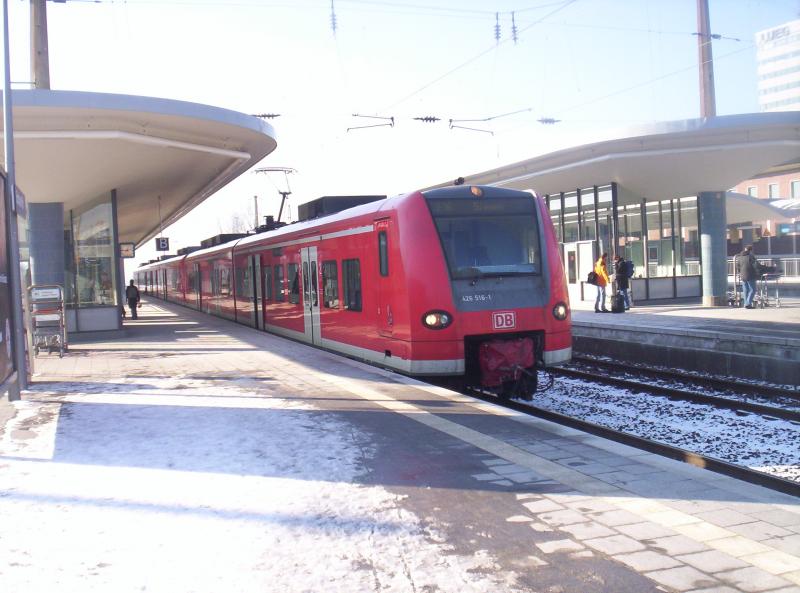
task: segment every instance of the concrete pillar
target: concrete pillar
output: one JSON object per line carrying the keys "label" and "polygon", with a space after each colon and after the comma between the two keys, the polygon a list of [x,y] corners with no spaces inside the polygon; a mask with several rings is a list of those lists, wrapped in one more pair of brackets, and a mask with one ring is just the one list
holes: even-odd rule
{"label": "concrete pillar", "polygon": [[703,192],[698,195],[698,215],[701,234],[700,242],[702,267],[702,295],[703,307],[722,306],[727,303],[727,256],[726,233],[726,205],[725,192]]}
{"label": "concrete pillar", "polygon": [[28,210],[29,246],[32,284],[57,284],[64,287],[65,275],[64,214],[63,203],[28,203]]}

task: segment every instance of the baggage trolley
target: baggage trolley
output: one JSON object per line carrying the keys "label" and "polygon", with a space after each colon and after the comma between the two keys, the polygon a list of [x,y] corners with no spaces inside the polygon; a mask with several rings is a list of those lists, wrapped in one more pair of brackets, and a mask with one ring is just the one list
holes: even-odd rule
{"label": "baggage trolley", "polygon": [[[760,278],[758,288],[754,302],[754,306],[761,308],[772,306],[779,307],[781,306],[779,290],[779,285],[782,272],[777,271],[775,272],[763,273]],[[769,296],[772,291],[773,297]]]}
{"label": "baggage trolley", "polygon": [[727,290],[727,302],[729,306],[736,307],[742,307],[744,302],[742,285],[734,259],[734,268],[733,285],[732,290]]}
{"label": "baggage trolley", "polygon": [[59,285],[32,285],[29,290],[29,303],[32,328],[32,340],[34,351],[34,355],[38,355],[40,351],[46,350],[50,353],[57,351],[61,358],[67,349],[67,335],[65,326],[64,307],[64,289]]}

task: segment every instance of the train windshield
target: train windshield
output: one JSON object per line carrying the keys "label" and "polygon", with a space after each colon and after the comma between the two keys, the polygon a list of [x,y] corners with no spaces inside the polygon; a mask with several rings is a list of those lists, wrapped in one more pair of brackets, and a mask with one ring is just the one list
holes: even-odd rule
{"label": "train windshield", "polygon": [[534,199],[528,197],[514,198],[472,199],[431,199],[427,201],[440,237],[452,278],[473,278],[487,276],[528,275],[541,273],[541,256],[537,216]]}

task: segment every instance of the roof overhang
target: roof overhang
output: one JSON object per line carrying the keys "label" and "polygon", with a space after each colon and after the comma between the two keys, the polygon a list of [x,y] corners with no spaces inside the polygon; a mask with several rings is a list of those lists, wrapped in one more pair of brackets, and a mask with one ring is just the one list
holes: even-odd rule
{"label": "roof overhang", "polygon": [[770,220],[780,223],[792,222],[795,218],[800,217],[800,200],[771,200],[755,198],[748,195],[729,191],[726,195],[726,221],[728,225],[735,225],[755,221]]}
{"label": "roof overhang", "polygon": [[[800,161],[800,111],[788,112],[749,114],[669,122],[610,133],[611,138],[561,150],[465,177],[465,183],[472,185],[492,185],[520,189],[532,189],[541,195],[614,182],[641,197],[654,200],[695,195],[705,191],[723,191],[770,168]],[[452,184],[448,181],[435,187]]]}
{"label": "roof overhang", "polygon": [[116,191],[119,240],[140,245],[159,232],[159,205],[164,226],[171,224],[273,151],[276,146],[275,133],[270,125],[255,117],[224,109],[187,102],[135,96],[48,90],[16,90],[12,92],[16,182],[29,202],[63,202],[66,210],[78,208],[112,191]]}

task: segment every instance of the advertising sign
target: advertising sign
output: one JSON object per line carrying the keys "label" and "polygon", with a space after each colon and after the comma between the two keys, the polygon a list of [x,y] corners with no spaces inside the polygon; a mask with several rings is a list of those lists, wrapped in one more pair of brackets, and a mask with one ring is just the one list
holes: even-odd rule
{"label": "advertising sign", "polygon": [[[5,208],[0,206],[0,382],[6,381],[13,371],[11,319],[11,300],[7,243],[6,217]],[[0,195],[4,196],[5,184],[5,178],[0,176]]]}

